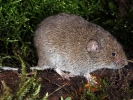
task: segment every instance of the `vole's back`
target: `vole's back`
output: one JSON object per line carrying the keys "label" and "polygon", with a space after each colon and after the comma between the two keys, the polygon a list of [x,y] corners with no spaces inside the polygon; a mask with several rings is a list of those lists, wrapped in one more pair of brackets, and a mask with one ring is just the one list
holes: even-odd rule
{"label": "vole's back", "polygon": [[[91,70],[90,72],[94,70],[96,70],[90,66],[94,63],[93,62],[87,50],[87,42],[94,37],[97,36],[99,40],[97,40],[98,42],[103,40],[100,39],[104,37],[107,35],[109,35],[108,32],[107,32],[100,27],[94,24],[88,22],[81,17],[74,15],[70,14],[60,13],[60,14],[53,16],[47,18],[40,23],[36,31],[35,30],[34,42],[37,49],[38,56],[39,62],[38,60],[38,65],[39,67],[48,68],[53,68],[57,67],[61,69],[61,70],[68,71],[76,75],[82,74],[82,75],[87,72],[85,71]],[[106,56],[105,60],[107,58]],[[99,61],[100,63],[100,58]]]}
{"label": "vole's back", "polygon": [[[62,13],[55,16],[50,16],[52,17],[47,18],[39,25],[37,30],[35,31],[35,35],[34,39],[35,45],[37,49],[39,61],[38,62],[38,66],[40,67],[44,67],[44,66],[48,68],[51,67],[63,67],[60,69],[67,71],[71,70],[74,67],[83,67],[84,65],[85,69],[83,70],[87,70],[88,64],[89,62],[90,64],[90,59],[88,55],[87,56],[86,44],[91,36],[94,35],[92,31],[94,31],[96,30],[93,30],[93,26],[91,23],[91,25],[86,21],[82,18],[78,16]],[[82,70],[77,68],[76,70]],[[90,29],[87,28],[90,27]]]}

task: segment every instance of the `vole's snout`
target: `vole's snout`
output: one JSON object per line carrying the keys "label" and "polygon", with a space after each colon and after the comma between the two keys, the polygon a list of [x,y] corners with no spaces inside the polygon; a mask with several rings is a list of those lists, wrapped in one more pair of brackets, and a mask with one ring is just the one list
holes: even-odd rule
{"label": "vole's snout", "polygon": [[116,58],[115,60],[115,64],[118,66],[125,67],[123,66],[128,65],[128,61],[126,59]]}

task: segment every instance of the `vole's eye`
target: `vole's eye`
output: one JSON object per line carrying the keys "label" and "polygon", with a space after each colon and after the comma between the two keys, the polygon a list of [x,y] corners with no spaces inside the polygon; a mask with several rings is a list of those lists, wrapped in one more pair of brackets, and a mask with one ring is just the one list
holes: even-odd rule
{"label": "vole's eye", "polygon": [[113,53],[112,52],[112,56],[115,56],[117,54]]}

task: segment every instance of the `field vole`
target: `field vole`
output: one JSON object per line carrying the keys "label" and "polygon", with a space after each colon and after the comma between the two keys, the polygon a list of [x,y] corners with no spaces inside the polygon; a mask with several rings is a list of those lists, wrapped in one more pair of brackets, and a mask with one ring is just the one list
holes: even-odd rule
{"label": "field vole", "polygon": [[[83,18],[72,14],[60,13],[59,14],[52,16],[49,17],[43,20],[39,25],[35,32],[34,39],[35,46],[37,50],[38,58],[38,64],[36,68],[41,69],[54,68],[57,73],[63,77],[67,79],[72,76],[79,75],[83,75],[87,78],[88,82],[92,79],[89,73],[98,69],[105,68],[118,69],[124,67],[128,62],[122,47],[112,35],[101,27],[95,24],[88,22]],[[68,74],[62,71],[70,72],[70,74]]]}

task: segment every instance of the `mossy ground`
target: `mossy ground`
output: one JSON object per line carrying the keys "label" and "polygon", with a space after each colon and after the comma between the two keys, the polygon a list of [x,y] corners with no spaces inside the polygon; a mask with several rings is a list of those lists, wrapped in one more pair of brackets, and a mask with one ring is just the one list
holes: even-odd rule
{"label": "mossy ground", "polygon": [[[118,40],[123,46],[128,58],[133,58],[133,42],[132,44],[133,36],[133,23],[132,25],[133,20],[132,15],[133,17],[133,2],[129,0],[117,1],[113,0],[102,1],[104,0],[51,0],[0,0],[0,66],[6,66],[22,68],[20,67],[24,66],[28,67],[37,65],[37,60],[36,49],[35,51],[33,40],[34,32],[38,24],[45,18],[51,15],[53,15],[62,12],[71,13],[82,16],[83,17],[89,21],[90,21],[99,25],[100,25],[107,30],[118,39]],[[23,66],[22,64],[22,60],[24,64]],[[129,96],[130,98],[130,93]]]}

